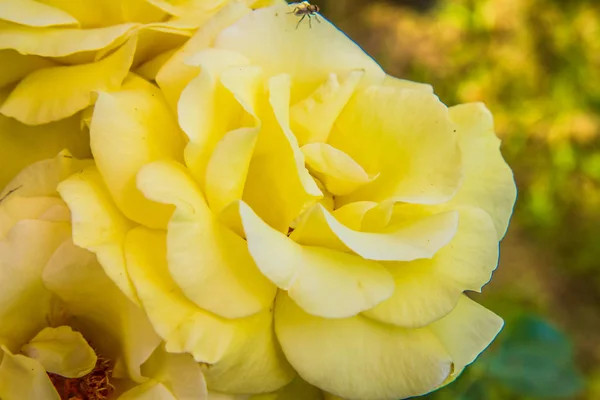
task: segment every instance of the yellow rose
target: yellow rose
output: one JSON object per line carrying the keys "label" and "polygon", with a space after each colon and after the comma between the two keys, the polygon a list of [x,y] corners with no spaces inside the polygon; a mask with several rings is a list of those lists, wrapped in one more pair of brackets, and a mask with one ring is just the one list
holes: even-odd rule
{"label": "yellow rose", "polygon": [[[80,126],[80,111],[94,103],[96,91],[109,91],[119,89],[123,80],[132,69],[151,77],[164,60],[195,31],[230,0],[184,0],[173,3],[163,0],[108,0],[98,1],[76,0],[3,0],[0,4],[0,158],[4,162],[0,173],[0,187],[4,187],[25,165],[54,155],[66,147],[77,157],[89,157],[89,140],[87,131]],[[258,2],[248,0],[249,5]]]}
{"label": "yellow rose", "polygon": [[203,367],[209,389],[228,394],[261,394],[257,399],[319,399],[324,393],[332,399],[395,399],[421,395],[450,382],[487,347],[502,327],[502,319],[469,299],[463,292],[481,290],[497,265],[499,242],[506,230],[516,195],[512,173],[501,156],[490,113],[479,103],[446,108],[433,93],[430,86],[387,77],[377,64],[326,20],[297,26],[298,19],[285,4],[253,11],[242,3],[234,1],[209,20],[155,75],[159,88],[133,75],[119,91],[99,93],[90,124],[91,149],[96,163],[58,186],[73,215],[74,243],[96,253],[106,272],[129,297],[137,296],[169,353],[190,353]]}
{"label": "yellow rose", "polygon": [[[0,397],[4,400],[57,400],[85,394],[90,400],[116,398],[127,400],[147,398],[170,400],[193,395],[196,400],[206,398],[206,385],[200,368],[189,355],[166,354],[160,341],[141,309],[123,294],[105,274],[92,253],[72,245],[69,210],[56,192],[57,182],[85,167],[91,162],[75,160],[69,153],[62,153],[56,158],[35,163],[19,174],[0,195],[0,323]],[[76,390],[68,395],[67,388]]]}

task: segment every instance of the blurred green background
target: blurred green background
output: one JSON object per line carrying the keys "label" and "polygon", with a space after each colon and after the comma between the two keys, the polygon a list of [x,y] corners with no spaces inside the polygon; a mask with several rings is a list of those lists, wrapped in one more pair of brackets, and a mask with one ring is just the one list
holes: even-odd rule
{"label": "blurred green background", "polygon": [[441,100],[448,105],[482,100],[494,114],[497,134],[502,138],[504,156],[514,171],[519,191],[519,197],[509,232],[501,244],[501,261],[492,281],[476,299],[506,319],[506,327],[492,347],[451,386],[423,398],[435,400],[600,399],[600,139],[600,0],[314,0],[322,9],[322,13],[366,50],[393,76],[431,83]]}

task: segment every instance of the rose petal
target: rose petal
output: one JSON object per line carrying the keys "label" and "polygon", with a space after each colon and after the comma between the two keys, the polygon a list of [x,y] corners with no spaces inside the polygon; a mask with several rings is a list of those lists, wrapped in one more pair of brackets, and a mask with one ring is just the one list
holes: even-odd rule
{"label": "rose petal", "polygon": [[5,0],[0,3],[0,19],[23,25],[39,27],[66,25],[77,25],[78,21],[70,15],[62,10],[50,6],[43,3],[32,0]]}
{"label": "rose petal", "polygon": [[61,400],[43,367],[36,361],[30,358],[20,354],[13,355],[6,347],[2,346],[0,349],[0,395],[4,399],[28,399]]}
{"label": "rose petal", "polygon": [[42,330],[28,343],[21,348],[21,352],[25,355],[38,361],[44,368],[47,372],[57,374],[69,378],[80,378],[86,375],[94,369],[97,359],[96,355],[81,333],[73,331],[71,327],[67,326],[60,326],[56,328],[47,327]]}

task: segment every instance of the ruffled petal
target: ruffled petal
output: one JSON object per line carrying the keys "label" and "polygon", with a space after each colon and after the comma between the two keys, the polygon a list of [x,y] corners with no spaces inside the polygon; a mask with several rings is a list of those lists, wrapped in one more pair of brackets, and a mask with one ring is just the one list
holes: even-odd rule
{"label": "ruffled petal", "polygon": [[287,290],[290,297],[308,313],[328,318],[342,318],[351,316],[374,306],[391,295],[394,289],[391,277],[380,264],[349,254],[323,248],[299,245],[286,236],[270,227],[264,222],[244,203],[239,203],[240,212],[250,252],[262,273],[280,288]]}
{"label": "ruffled petal", "polygon": [[305,167],[304,157],[296,139],[289,126],[290,83],[290,75],[280,75],[269,79],[268,83],[269,95],[269,104],[265,106],[260,114],[262,124],[255,153],[250,165],[243,198],[261,218],[276,229],[287,233],[289,227],[302,211],[316,202],[323,196],[321,191]]}
{"label": "ruffled petal", "polygon": [[333,74],[329,74],[327,81],[323,84],[308,97],[293,105],[290,110],[291,126],[301,146],[310,143],[322,143],[326,142],[335,122],[345,105],[346,105],[364,74],[364,70],[357,70],[350,73],[344,81],[340,83],[337,75]]}
{"label": "ruffled petal", "polygon": [[213,17],[200,27],[193,37],[180,49],[176,52],[174,56],[161,68],[156,77],[157,82],[163,91],[171,107],[176,111],[179,98],[183,90],[192,79],[197,76],[200,70],[197,66],[186,65],[186,61],[189,56],[195,54],[201,50],[209,48],[218,34],[224,28],[230,25],[252,10],[243,3],[237,2],[231,2]]}
{"label": "ruffled petal", "polygon": [[249,253],[244,240],[219,222],[209,208],[194,182],[181,165],[173,162],[159,161],[142,168],[138,177],[138,184],[143,193],[149,198],[162,203],[175,205],[176,209],[169,224],[167,236],[168,244],[167,253],[170,273],[186,296],[200,307],[226,318],[237,318],[248,316],[270,307],[277,289],[259,271]]}
{"label": "ruffled petal", "polygon": [[[38,161],[54,157],[63,149],[68,149],[70,153],[62,156],[68,158],[72,155],[78,158],[86,158],[91,156],[89,145],[89,136],[87,132],[80,129],[78,115],[57,122],[36,126],[29,126],[7,117],[0,115],[0,159],[2,159],[2,168],[0,168],[0,189],[4,188],[22,169]],[[45,188],[51,188],[54,193],[57,185],[51,186],[44,178],[35,182]],[[16,184],[6,189],[11,189],[21,184]]]}
{"label": "ruffled petal", "polygon": [[466,366],[472,363],[480,353],[486,349],[502,329],[504,323],[501,318],[489,310],[463,295],[452,312],[445,317],[431,324],[430,328],[436,335],[453,359],[454,369],[449,379],[456,378]]}
{"label": "ruffled petal", "polygon": [[20,354],[13,355],[5,346],[0,347],[0,395],[2,399],[10,400],[15,399],[57,400],[61,400],[59,396],[44,369],[38,362],[30,358]]}
{"label": "ruffled petal", "polygon": [[355,201],[366,200],[379,202],[391,198],[397,201],[425,204],[438,204],[449,200],[457,191],[462,181],[462,173],[461,154],[458,146],[457,127],[449,118],[448,110],[436,96],[421,90],[402,89],[386,86],[373,86],[357,93],[343,110],[328,141],[332,146],[345,152],[364,168],[370,175],[380,174],[376,180],[350,195],[340,199],[340,205]]}
{"label": "ruffled petal", "polygon": [[187,299],[170,276],[166,260],[166,238],[163,233],[137,228],[128,235],[127,246],[127,265],[145,310],[159,335],[166,341],[166,351],[177,353],[187,352],[193,355],[196,361],[207,364],[204,372],[209,389],[229,393],[260,393],[274,391],[290,382],[295,374],[285,360],[275,340],[272,325],[272,311],[266,310],[243,319],[223,319],[199,308]]}
{"label": "ruffled petal", "polygon": [[[13,49],[24,55],[35,55],[47,57],[62,57],[74,54],[99,50],[123,40],[127,33],[137,28],[139,24],[123,24],[91,29],[61,28],[37,28],[3,22],[0,22],[0,49]],[[87,6],[91,11],[97,8]]]}
{"label": "ruffled petal", "polygon": [[183,138],[176,121],[158,88],[141,78],[132,78],[138,81],[133,88],[125,87],[120,91],[108,93],[104,92],[100,93],[94,109],[90,130],[91,148],[98,168],[116,204],[126,217],[138,223],[153,228],[165,228],[173,211],[173,207],[148,200],[136,187],[136,175],[143,165],[159,159],[180,159],[183,151]]}
{"label": "ruffled petal", "polygon": [[323,392],[319,389],[309,384],[300,377],[296,377],[291,383],[278,391],[273,393],[251,396],[249,400],[325,400]]}
{"label": "ruffled petal", "polygon": [[292,98],[294,103],[312,93],[331,73],[345,79],[352,70],[365,70],[365,83],[377,83],[384,79],[385,74],[379,66],[351,40],[322,16],[318,17],[321,23],[312,23],[312,29],[302,23],[296,30],[299,18],[292,13],[294,5],[281,4],[272,7],[259,9],[245,16],[237,22],[222,30],[214,42],[214,47],[237,51],[252,60],[253,64],[264,66],[266,76],[273,76],[285,73],[290,74],[293,79]]}
{"label": "ruffled petal", "polygon": [[433,332],[427,328],[419,329],[405,329],[379,323],[360,316],[344,319],[325,319],[306,313],[285,294],[281,293],[276,300],[275,328],[278,338],[286,357],[301,377],[311,384],[341,397],[351,399],[394,399],[411,397],[426,393],[438,387],[450,375],[452,368],[452,358]]}
{"label": "ruffled petal", "polygon": [[47,325],[47,319],[53,305],[53,296],[42,283],[42,270],[58,246],[70,237],[70,228],[68,223],[60,223],[32,220],[23,220],[14,225],[4,240],[0,241],[0,312],[0,343],[15,351]]}
{"label": "ruffled petal", "polygon": [[313,172],[313,176],[320,180],[328,191],[336,196],[344,196],[354,191],[373,180],[360,165],[345,153],[325,143],[312,143],[301,147],[308,169]]}
{"label": "ruffled petal", "polygon": [[127,75],[133,59],[136,45],[136,41],[132,39],[115,52],[101,61],[93,63],[73,66],[61,66],[42,69],[35,71],[22,80],[10,94],[0,108],[0,113],[6,116],[12,117],[28,125],[38,125],[66,118],[94,103],[94,92],[108,90],[117,90]]}
{"label": "ruffled petal", "polygon": [[459,125],[459,141],[465,172],[464,182],[456,195],[451,201],[451,205],[468,205],[478,207],[488,212],[494,221],[499,239],[503,237],[506,232],[516,198],[517,192],[512,171],[503,158],[500,151],[500,141],[496,136],[494,132],[492,115],[482,103],[471,103],[452,107],[449,110],[451,119]]}
{"label": "ruffled petal", "polygon": [[58,248],[44,270],[43,276],[44,284],[63,301],[69,313],[73,318],[72,325],[78,328],[102,354],[119,363],[124,364],[128,379],[139,381],[143,379],[140,373],[140,365],[145,362],[159,344],[160,339],[154,331],[143,311],[126,297],[108,277],[98,263],[95,255],[67,241]]}
{"label": "ruffled petal", "polygon": [[431,258],[437,251],[448,243],[456,233],[458,222],[458,213],[454,211],[441,212],[433,215],[411,220],[401,225],[390,226],[384,233],[361,232],[350,229],[341,223],[329,212],[320,205],[316,205],[305,213],[290,237],[299,243],[312,246],[320,246],[347,252],[351,251],[367,259],[383,261],[409,261],[425,258]]}
{"label": "ruffled petal", "polygon": [[448,245],[444,246],[432,259],[414,261],[409,263],[391,263],[387,265],[389,271],[394,277],[397,288],[391,297],[365,313],[369,317],[383,322],[405,327],[420,327],[439,319],[453,310],[462,293],[467,290],[478,291],[489,281],[498,261],[498,244],[493,223],[488,215],[483,210],[472,208],[461,208],[459,212],[459,220],[457,232]]}
{"label": "ruffled petal", "polygon": [[60,326],[56,328],[47,327],[42,330],[28,343],[21,348],[21,352],[25,355],[39,362],[47,372],[57,374],[69,378],[80,378],[86,375],[94,369],[97,359],[95,352],[86,341],[84,337],[78,332],[73,331],[71,327],[67,326]]}
{"label": "ruffled petal", "polygon": [[118,400],[178,400],[163,384],[153,380],[150,380],[129,390],[118,397]]}
{"label": "ruffled petal", "polygon": [[0,89],[9,84],[16,82],[26,76],[30,73],[38,69],[56,66],[57,64],[45,58],[31,55],[23,55],[15,51],[16,50],[0,50],[0,59],[3,61],[0,64]]}
{"label": "ruffled petal", "polygon": [[127,232],[131,229],[133,224],[123,216],[114,203],[105,187],[101,176],[94,166],[81,171],[62,182],[58,187],[58,191],[69,207],[72,213],[73,241],[76,245],[94,252],[106,273],[127,296],[131,300],[137,304],[138,300],[130,280],[125,269],[123,251],[123,243]]}
{"label": "ruffled petal", "polygon": [[77,19],[60,9],[52,7],[46,4],[32,0],[5,0],[0,3],[0,19],[23,25],[38,27],[76,25],[78,24]]}

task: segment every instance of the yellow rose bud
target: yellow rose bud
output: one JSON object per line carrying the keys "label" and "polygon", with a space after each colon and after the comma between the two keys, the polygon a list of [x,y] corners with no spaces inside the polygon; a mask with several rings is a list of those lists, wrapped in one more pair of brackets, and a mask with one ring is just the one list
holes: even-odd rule
{"label": "yellow rose bud", "polygon": [[207,394],[205,381],[200,368],[189,355],[166,354],[161,343],[142,310],[122,293],[106,275],[93,254],[74,245],[71,240],[70,212],[55,190],[58,182],[90,165],[91,161],[79,161],[64,151],[53,159],[40,161],[23,170],[0,194],[0,322],[0,397],[4,400],[19,400],[23,399],[52,400],[71,398],[75,395],[92,400],[121,399],[140,399],[153,393],[157,399],[171,400],[188,396],[202,400]]}
{"label": "yellow rose bud", "polygon": [[231,396],[255,394],[257,399],[305,399],[326,394],[332,399],[396,399],[422,395],[450,382],[487,347],[502,327],[502,319],[466,297],[466,291],[479,291],[489,280],[498,260],[498,242],[506,231],[516,194],[512,173],[502,158],[489,111],[479,103],[446,108],[433,93],[430,86],[389,77],[365,53],[327,21],[299,25],[292,4],[253,10],[242,2],[231,2],[197,31],[195,35],[163,65],[156,75],[157,86],[135,76],[120,90],[99,93],[90,122],[91,149],[96,163],[61,183],[58,190],[72,211],[74,243],[95,253],[106,272],[129,298],[138,299],[169,353],[190,353],[203,367],[209,389]]}

